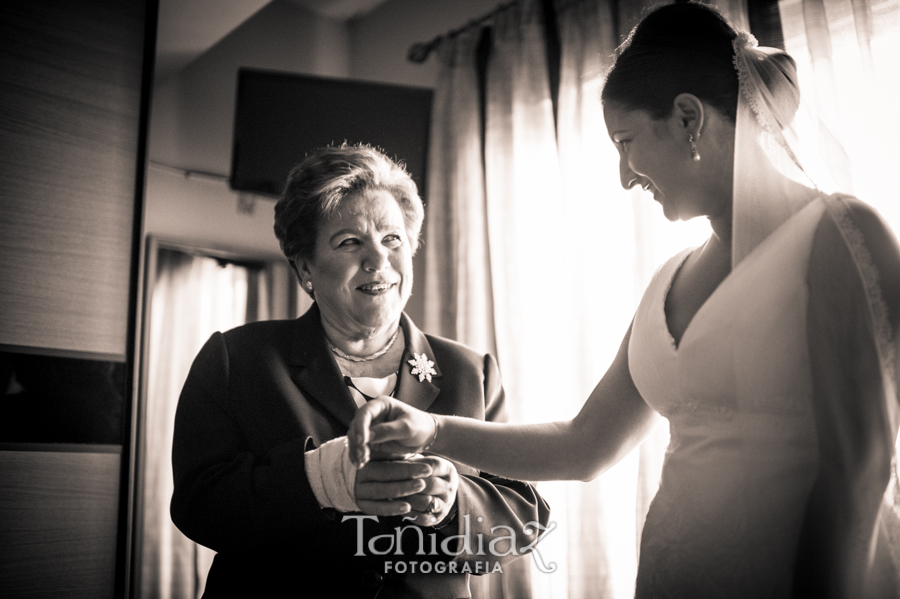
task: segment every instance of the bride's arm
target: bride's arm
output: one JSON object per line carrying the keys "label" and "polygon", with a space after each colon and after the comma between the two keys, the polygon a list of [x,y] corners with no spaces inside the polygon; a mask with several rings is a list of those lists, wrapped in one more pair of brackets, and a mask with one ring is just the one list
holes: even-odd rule
{"label": "bride's arm", "polygon": [[427,450],[487,472],[504,477],[525,480],[590,480],[615,463],[644,439],[655,419],[655,413],[643,400],[630,377],[627,352],[630,333],[629,329],[610,368],[595,388],[577,416],[571,421],[515,425],[487,422],[452,416],[430,415],[394,400],[378,399],[360,409],[350,429],[351,450],[359,461],[364,461],[369,445],[389,453],[417,452],[430,444]]}

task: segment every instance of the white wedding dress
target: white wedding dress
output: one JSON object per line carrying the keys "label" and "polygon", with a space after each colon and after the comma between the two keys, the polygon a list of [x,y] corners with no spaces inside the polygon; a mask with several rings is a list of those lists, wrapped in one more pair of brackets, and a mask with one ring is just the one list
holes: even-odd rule
{"label": "white wedding dress", "polygon": [[734,269],[694,316],[677,347],[667,327],[664,305],[671,283],[690,250],[673,257],[655,274],[636,313],[628,352],[632,378],[646,402],[669,420],[671,436],[658,492],[652,503],[643,529],[636,597],[790,597],[796,549],[807,499],[817,474],[818,456],[806,322],[808,293],[806,276],[814,234],[825,211],[825,199],[819,198],[793,215],[753,250]]}

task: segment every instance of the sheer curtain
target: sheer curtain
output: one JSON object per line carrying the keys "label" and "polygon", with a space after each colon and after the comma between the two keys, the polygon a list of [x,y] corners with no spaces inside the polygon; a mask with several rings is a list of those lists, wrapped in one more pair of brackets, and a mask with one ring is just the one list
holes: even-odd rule
{"label": "sheer curtain", "polygon": [[[900,137],[900,115],[894,103],[900,91],[900,5],[897,0],[780,0],[779,5],[786,50],[797,59],[802,97],[815,96],[818,102],[816,108],[822,112],[851,160],[852,193],[879,210],[895,234],[900,234],[900,205],[896,190],[896,171],[900,158],[897,142]],[[897,523],[896,519],[888,524],[896,562],[898,541]],[[894,518],[898,517],[898,498],[894,487]],[[900,440],[896,447],[900,453]]]}
{"label": "sheer curtain", "polygon": [[[559,211],[561,192],[560,172],[555,140],[553,106],[550,91],[542,11],[539,2],[521,2],[496,15],[485,80],[484,161],[490,256],[491,287],[494,303],[497,353],[507,394],[510,420],[517,423],[550,420],[555,409],[561,407],[560,398],[573,394],[573,379],[564,375],[566,363],[572,356],[558,350],[564,346],[566,330],[557,324],[553,315],[566,310],[565,267],[558,250],[568,237],[561,227],[563,215]],[[529,558],[535,595],[543,594],[549,583],[560,578],[562,570],[553,575],[539,573]],[[564,501],[554,486],[544,485],[541,489],[552,507]],[[566,539],[557,532],[547,537],[549,542],[559,545]],[[552,562],[557,553],[546,547],[540,552]],[[556,510],[553,515],[557,525],[563,527]]]}
{"label": "sheer curtain", "polygon": [[186,251],[161,248],[151,251],[155,257],[155,268],[148,269],[151,282],[145,331],[147,337],[141,439],[139,532],[140,598],[191,599],[201,596],[214,552],[189,540],[174,526],[169,515],[169,505],[173,489],[171,453],[175,409],[181,389],[195,355],[213,332],[227,330],[250,321],[287,316],[290,276],[286,265],[244,265]]}
{"label": "sheer curtain", "polygon": [[815,107],[823,112],[850,158],[852,165],[853,193],[878,209],[896,232],[900,232],[900,204],[896,191],[896,167],[900,158],[897,142],[900,137],[900,113],[895,105],[900,93],[900,3],[896,0],[779,0],[779,7],[786,50],[797,59],[802,96],[817,98],[819,104]]}
{"label": "sheer curtain", "polygon": [[[560,311],[566,318],[556,318],[564,328],[564,355],[570,360],[571,384],[554,413],[547,416],[556,420],[574,415],[615,356],[649,273],[658,261],[655,249],[639,242],[646,230],[653,215],[643,196],[622,190],[619,181],[617,152],[607,135],[599,100],[604,75],[619,40],[611,2],[569,2],[557,1],[557,16],[560,45],[560,73],[557,134],[561,182],[559,230],[567,241],[560,254],[564,266],[558,283],[568,304]],[[668,430],[663,425],[646,443],[605,474],[590,483],[556,483],[561,500],[550,502],[566,509],[554,511],[553,517],[568,520],[562,530],[568,531],[565,549],[566,577],[552,586],[552,597],[633,597],[640,529],[649,500],[655,492]]]}
{"label": "sheer curtain", "polygon": [[[434,103],[427,209],[426,330],[454,338],[485,351],[496,351],[503,377],[512,422],[534,422],[572,418],[613,359],[642,291],[656,267],[681,248],[700,243],[709,232],[706,222],[667,223],[656,205],[640,191],[624,191],[619,183],[618,156],[605,131],[598,97],[604,74],[618,41],[613,0],[556,1],[555,9],[560,45],[560,74],[556,123],[550,85],[545,16],[541,1],[522,0],[497,13],[486,32],[475,28],[443,41],[439,51],[441,70]],[[544,564],[527,557],[516,563],[519,569],[492,586],[493,597],[633,597],[640,529],[647,506],[655,491],[668,434],[665,424],[638,450],[593,483],[539,483],[539,489],[552,506],[555,528],[538,547]],[[479,88],[479,59],[485,55],[483,87]],[[629,10],[630,20],[639,18],[641,10]],[[635,23],[626,20],[618,30],[625,31]],[[530,595],[510,590],[531,588]]]}
{"label": "sheer curtain", "polygon": [[[484,266],[489,263],[485,202],[478,58],[481,30],[473,28],[443,43],[437,50],[440,72],[434,98],[428,157],[428,189],[426,223],[428,250],[425,254],[425,299],[424,324],[427,330],[490,351],[495,349],[492,297],[490,287],[490,270]],[[438,297],[441,301],[427,301]]]}
{"label": "sheer curtain", "polygon": [[160,249],[157,264],[157,276],[152,292],[149,323],[150,349],[148,364],[145,441],[146,464],[145,468],[144,523],[142,562],[142,597],[197,597],[202,592],[205,573],[211,563],[213,552],[190,541],[175,528],[167,511],[173,488],[170,459],[175,408],[180,390],[194,356],[213,331],[231,328],[245,322],[247,298],[247,271],[230,265],[221,268],[215,260]]}
{"label": "sheer curtain", "polygon": [[[611,362],[637,303],[655,268],[680,249],[701,243],[710,232],[704,218],[680,224],[665,221],[658,206],[640,190],[623,191],[619,182],[617,153],[607,137],[598,96],[613,49],[653,2],[604,0],[555,0],[553,5],[560,52],[558,102],[555,130],[542,2],[521,0],[501,11],[486,25],[489,34],[475,29],[442,41],[442,69],[435,98],[427,211],[426,329],[498,354],[513,422],[535,422],[572,417]],[[900,226],[900,206],[891,185],[899,153],[900,113],[891,104],[900,92],[900,2],[894,0],[780,0],[786,49],[800,61],[801,86],[814,86],[854,163],[855,194],[876,206],[897,231]],[[539,488],[550,502],[557,527],[539,547],[545,561],[556,563],[554,573],[543,573],[530,558],[532,597],[632,597],[642,519],[656,488],[668,431],[664,422],[639,449],[592,483],[540,483]],[[739,27],[747,29],[746,0],[723,0],[715,4]],[[480,88],[477,49],[487,55],[486,74]]]}

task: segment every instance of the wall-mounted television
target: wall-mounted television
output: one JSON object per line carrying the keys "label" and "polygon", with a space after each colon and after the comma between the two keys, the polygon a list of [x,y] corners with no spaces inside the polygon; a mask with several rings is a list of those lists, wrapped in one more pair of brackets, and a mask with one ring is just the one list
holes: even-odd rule
{"label": "wall-mounted television", "polygon": [[232,189],[277,197],[281,193],[290,170],[315,148],[343,143],[365,143],[379,148],[389,156],[405,163],[424,198],[429,126],[433,93],[431,89],[311,76],[267,70],[241,68],[238,74],[230,185]]}

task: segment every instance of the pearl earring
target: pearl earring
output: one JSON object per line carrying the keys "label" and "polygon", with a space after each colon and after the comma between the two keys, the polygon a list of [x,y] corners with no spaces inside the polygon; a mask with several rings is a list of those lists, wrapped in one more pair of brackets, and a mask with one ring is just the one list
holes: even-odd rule
{"label": "pearl earring", "polygon": [[[693,161],[700,161],[701,158],[696,146],[695,140],[693,134],[689,134],[689,141],[691,149],[691,157]],[[699,140],[699,134],[698,137]]]}
{"label": "pearl earring", "polygon": [[309,292],[312,292],[313,290],[313,285],[311,281],[306,281],[305,284],[305,286]]}

